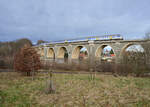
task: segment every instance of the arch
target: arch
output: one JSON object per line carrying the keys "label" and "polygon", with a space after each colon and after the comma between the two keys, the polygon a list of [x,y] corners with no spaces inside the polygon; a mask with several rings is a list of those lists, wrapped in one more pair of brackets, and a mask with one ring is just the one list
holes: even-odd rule
{"label": "arch", "polygon": [[41,58],[42,56],[43,58],[45,54],[44,49],[45,48],[41,48],[40,51]]}
{"label": "arch", "polygon": [[144,49],[141,44],[133,43],[129,43],[125,45],[121,50],[120,56],[121,56],[125,53],[126,49],[130,47],[131,46],[137,46],[135,45],[139,46],[138,45],[143,49],[144,52]]}
{"label": "arch", "polygon": [[124,52],[125,54],[126,49],[131,46],[136,44],[132,43],[129,43],[125,45],[121,50],[120,57]]}
{"label": "arch", "polygon": [[116,55],[114,50],[110,45],[104,44],[100,46],[96,49],[95,56],[95,57],[100,58],[102,56],[102,52],[104,48],[108,46],[111,47],[112,51],[113,51],[114,55]]}
{"label": "arch", "polygon": [[80,54],[81,49],[84,48],[86,49],[87,55],[88,56],[89,55],[88,52],[87,48],[83,46],[77,46],[73,49],[72,54],[72,59],[78,59]]}
{"label": "arch", "polygon": [[57,58],[66,58],[64,57],[68,58],[68,52],[66,47],[60,47],[58,50]]}
{"label": "arch", "polygon": [[53,48],[48,48],[47,52],[47,56],[48,58],[52,58],[55,59],[55,53]]}

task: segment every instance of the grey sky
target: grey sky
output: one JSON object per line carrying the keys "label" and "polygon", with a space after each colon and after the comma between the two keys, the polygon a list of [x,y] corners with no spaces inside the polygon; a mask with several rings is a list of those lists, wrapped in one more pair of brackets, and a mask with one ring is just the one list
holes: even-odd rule
{"label": "grey sky", "polygon": [[150,5],[150,0],[0,0],[0,41],[5,41],[18,39],[24,37],[28,38],[34,41],[41,39],[50,41],[51,40],[58,40],[68,38],[72,38],[88,36],[95,36],[109,34],[122,34],[125,38],[129,39],[133,39],[140,38],[145,35],[146,32],[150,31],[150,13],[149,15],[150,8],[149,3]]}

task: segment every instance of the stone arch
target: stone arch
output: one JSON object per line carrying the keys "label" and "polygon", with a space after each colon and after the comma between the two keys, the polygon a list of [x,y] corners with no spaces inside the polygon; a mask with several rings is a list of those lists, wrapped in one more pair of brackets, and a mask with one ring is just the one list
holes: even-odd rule
{"label": "stone arch", "polygon": [[110,46],[112,49],[114,53],[114,56],[115,54],[116,56],[115,51],[112,46],[107,44],[104,44],[102,45],[97,48],[95,53],[95,57],[100,58],[103,50],[105,47]]}
{"label": "stone arch", "polygon": [[47,56],[48,58],[52,58],[55,59],[55,53],[53,48],[48,48],[47,51]]}
{"label": "stone arch", "polygon": [[125,44],[125,45],[121,50],[120,56],[121,56],[125,53],[126,49],[130,47],[131,46],[138,45],[142,46],[140,47],[143,48],[144,51],[144,49],[142,45],[139,43],[127,43],[129,44]]}
{"label": "stone arch", "polygon": [[61,47],[58,49],[57,58],[65,58],[65,53],[68,53],[68,51],[66,47]]}
{"label": "stone arch", "polygon": [[133,45],[136,45],[133,43],[127,43],[129,44],[125,44],[125,45],[121,50],[120,56],[122,56],[124,52],[125,52],[127,48]]}
{"label": "stone arch", "polygon": [[45,51],[43,47],[42,49],[41,47],[40,52],[41,57],[44,57],[45,55]]}
{"label": "stone arch", "polygon": [[72,54],[72,59],[78,59],[79,57],[80,51],[82,48],[86,48],[87,50],[87,55],[89,55],[89,54],[88,50],[86,46],[80,46],[82,45],[78,46],[77,46],[73,49]]}

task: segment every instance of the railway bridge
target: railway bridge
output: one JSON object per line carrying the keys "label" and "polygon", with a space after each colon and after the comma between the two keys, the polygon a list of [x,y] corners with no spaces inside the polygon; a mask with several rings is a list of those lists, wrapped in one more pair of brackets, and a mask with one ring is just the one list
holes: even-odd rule
{"label": "railway bridge", "polygon": [[132,45],[141,45],[143,48],[144,50],[143,44],[146,42],[150,42],[150,41],[144,40],[124,40],[121,38],[114,38],[113,40],[113,36],[109,37],[109,39],[91,39],[90,37],[90,39],[74,41],[65,41],[50,43],[43,44],[38,46],[35,46],[38,52],[41,56],[42,61],[43,60],[60,61],[64,60],[67,52],[67,62],[74,62],[78,60],[79,58],[81,48],[86,48],[87,52],[87,59],[92,62],[93,61],[97,60],[101,60],[102,56],[102,54],[101,54],[103,50],[106,46],[110,46],[112,49],[114,53],[114,58],[116,62],[119,62],[122,57],[123,54],[128,47]]}

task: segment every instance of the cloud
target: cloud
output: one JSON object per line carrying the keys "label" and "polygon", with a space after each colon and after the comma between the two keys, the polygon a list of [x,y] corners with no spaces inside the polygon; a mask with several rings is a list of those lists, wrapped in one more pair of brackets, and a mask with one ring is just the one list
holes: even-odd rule
{"label": "cloud", "polygon": [[143,0],[109,0],[109,2],[105,0],[29,0],[31,1],[23,0],[0,0],[0,41],[14,40],[19,38],[26,37],[34,41],[39,40],[37,39],[50,40],[48,41],[70,38],[75,38],[79,37],[88,36],[99,35],[120,33],[121,34],[128,39],[141,38],[150,28],[150,17],[149,12],[150,8],[149,5],[150,1],[146,0],[142,1]]}

